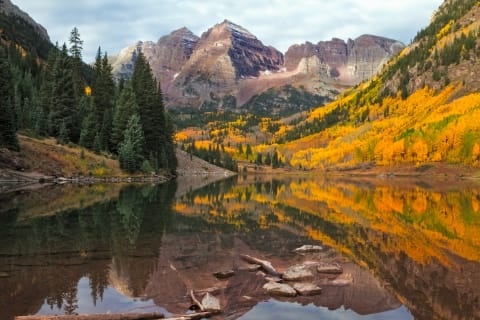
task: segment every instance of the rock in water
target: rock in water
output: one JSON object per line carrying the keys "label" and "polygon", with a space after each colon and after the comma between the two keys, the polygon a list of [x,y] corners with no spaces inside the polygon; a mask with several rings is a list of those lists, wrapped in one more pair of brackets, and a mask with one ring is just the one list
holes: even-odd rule
{"label": "rock in water", "polygon": [[213,311],[217,311],[221,310],[220,303],[218,299],[212,295],[208,293],[206,293],[201,302],[202,306],[206,309],[204,310]]}
{"label": "rock in water", "polygon": [[298,293],[290,286],[291,285],[272,282],[267,282],[263,287],[263,289],[267,291],[267,293],[273,295],[291,297],[295,297]]}
{"label": "rock in water", "polygon": [[255,264],[251,264],[253,265],[249,265],[247,269],[249,270],[247,271],[254,272],[259,270],[263,267],[261,265]]}
{"label": "rock in water", "polygon": [[322,263],[317,266],[317,270],[319,273],[332,274],[339,274],[343,273],[343,268],[339,265],[336,263],[329,264],[327,263]]}
{"label": "rock in water", "polygon": [[269,282],[275,282],[279,283],[283,281],[280,277],[267,276],[266,278],[265,276],[265,280]]}
{"label": "rock in water", "polygon": [[300,281],[313,279],[314,276],[312,272],[307,266],[301,265],[296,265],[287,269],[282,276],[283,279],[289,281]]}
{"label": "rock in water", "polygon": [[236,273],[232,270],[227,270],[229,271],[225,271],[217,272],[213,273],[214,276],[219,279],[226,279],[231,277]]}
{"label": "rock in water", "polygon": [[317,295],[321,293],[322,289],[316,285],[315,284],[307,283],[294,283],[293,287],[300,295],[307,296]]}
{"label": "rock in water", "polygon": [[334,286],[345,286],[349,285],[353,283],[353,278],[352,274],[348,273],[346,274],[344,274],[331,281],[330,284]]}
{"label": "rock in water", "polygon": [[308,253],[319,252],[323,250],[323,247],[316,245],[304,245],[294,250],[295,252],[300,253]]}

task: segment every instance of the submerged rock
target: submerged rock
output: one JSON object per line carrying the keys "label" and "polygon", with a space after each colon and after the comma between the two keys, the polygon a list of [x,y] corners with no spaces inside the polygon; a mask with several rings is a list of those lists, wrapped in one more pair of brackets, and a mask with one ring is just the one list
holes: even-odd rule
{"label": "submerged rock", "polygon": [[308,267],[309,266],[301,265],[296,265],[287,269],[282,276],[283,279],[289,281],[298,281],[309,280],[313,279],[314,276],[312,272]]}
{"label": "submerged rock", "polygon": [[343,273],[343,269],[339,264],[335,263],[321,263],[317,265],[317,270],[319,273],[332,274],[339,274]]}
{"label": "submerged rock", "polygon": [[274,295],[290,297],[295,297],[297,294],[296,290],[289,285],[287,284],[278,283],[274,282],[267,282],[263,287],[263,289],[267,291],[268,294]]}
{"label": "submerged rock", "polygon": [[310,283],[296,283],[292,286],[300,295],[307,296],[317,295],[321,293],[323,289],[314,284]]}
{"label": "submerged rock", "polygon": [[253,272],[258,271],[262,268],[261,265],[255,264],[250,265],[248,267],[248,271]]}
{"label": "submerged rock", "polygon": [[280,277],[266,276],[265,279],[266,281],[271,282],[275,282],[279,283],[283,281]]}
{"label": "submerged rock", "polygon": [[323,247],[316,245],[304,245],[294,250],[295,252],[300,253],[308,253],[319,252],[323,250]]}

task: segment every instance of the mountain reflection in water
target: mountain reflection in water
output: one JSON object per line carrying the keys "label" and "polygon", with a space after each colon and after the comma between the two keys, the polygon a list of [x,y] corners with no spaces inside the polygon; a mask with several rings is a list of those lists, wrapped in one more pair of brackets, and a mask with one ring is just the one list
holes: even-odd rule
{"label": "mountain reflection in water", "polygon": [[[235,178],[214,183],[194,191],[182,185],[178,193],[176,182],[154,186],[146,185],[68,186],[0,196],[0,319],[13,319],[14,315],[158,311],[166,313],[185,313],[190,305],[187,290],[213,288],[223,307],[223,314],[217,319],[281,319],[314,318],[333,319],[479,319],[480,312],[480,187],[470,182],[431,183],[405,180],[357,180],[255,177],[250,180]],[[307,260],[342,261],[344,272],[352,276],[352,284],[341,287],[323,286],[323,294],[313,297],[271,298],[263,292],[263,276],[242,269],[245,265],[239,258],[239,254],[248,254],[269,260],[280,270]],[[325,248],[322,252],[303,256],[292,251],[303,244],[320,244]],[[212,272],[235,269],[237,274],[228,280],[216,280]]]}

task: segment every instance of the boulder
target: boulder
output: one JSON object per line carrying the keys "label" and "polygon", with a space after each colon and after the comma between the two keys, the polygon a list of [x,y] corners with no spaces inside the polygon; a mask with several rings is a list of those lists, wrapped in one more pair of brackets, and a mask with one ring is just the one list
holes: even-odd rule
{"label": "boulder", "polygon": [[221,310],[220,303],[218,299],[209,293],[206,293],[201,302],[201,303],[205,310],[212,311],[217,311]]}
{"label": "boulder", "polygon": [[308,267],[309,266],[301,265],[296,265],[287,269],[282,276],[283,279],[289,281],[298,281],[309,280],[313,279],[314,276],[312,272]]}
{"label": "boulder", "polygon": [[280,296],[290,297],[294,297],[298,294],[297,293],[290,285],[286,284],[279,283],[273,282],[267,282],[263,287],[263,288],[268,294]]}
{"label": "boulder", "polygon": [[308,296],[317,295],[321,293],[323,289],[314,284],[310,283],[294,283],[293,287],[298,293],[299,294],[303,296]]}
{"label": "boulder", "polygon": [[226,279],[231,277],[236,273],[232,270],[228,270],[226,271],[222,271],[213,273],[214,276],[219,279]]}
{"label": "boulder", "polygon": [[295,252],[300,253],[306,253],[321,252],[323,249],[323,247],[316,245],[304,245],[294,250]]}
{"label": "boulder", "polygon": [[317,265],[317,272],[321,273],[330,274],[339,274],[343,273],[343,269],[339,264],[335,263],[321,263]]}

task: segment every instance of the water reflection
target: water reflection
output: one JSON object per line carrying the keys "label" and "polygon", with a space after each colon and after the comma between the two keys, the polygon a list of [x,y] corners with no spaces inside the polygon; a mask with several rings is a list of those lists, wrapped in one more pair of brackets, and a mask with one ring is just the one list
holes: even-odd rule
{"label": "water reflection", "polygon": [[[229,179],[195,191],[177,191],[176,183],[157,186],[103,186],[62,189],[62,199],[54,199],[50,189],[47,203],[42,203],[38,196],[27,205],[17,197],[32,198],[26,194],[3,198],[0,219],[0,319],[10,319],[21,314],[69,313],[142,310],[184,313],[188,307],[187,289],[213,289],[224,307],[223,319],[268,319],[280,311],[285,319],[313,317],[352,319],[474,319],[480,317],[480,187],[470,182],[450,183],[401,180],[340,180],[296,178],[273,179],[256,177],[249,181]],[[322,295],[283,301],[272,300],[262,291],[263,279],[254,273],[242,271],[241,252],[267,258],[280,269],[307,259],[341,259],[347,273],[353,277],[353,283],[345,287],[325,287]],[[292,250],[306,243],[321,243],[328,249],[315,256],[298,256]],[[236,269],[236,275],[228,281],[219,281],[212,276],[213,271]],[[78,197],[85,200],[78,206]]]}

